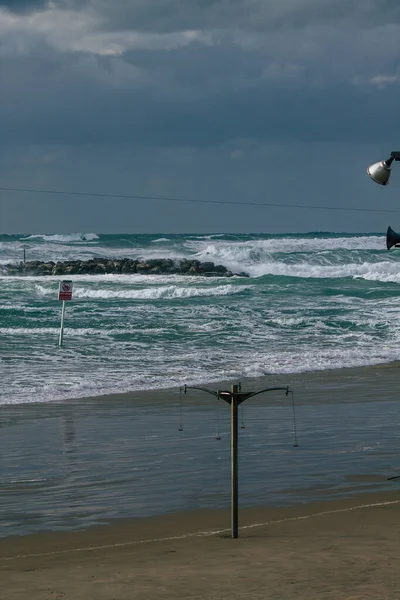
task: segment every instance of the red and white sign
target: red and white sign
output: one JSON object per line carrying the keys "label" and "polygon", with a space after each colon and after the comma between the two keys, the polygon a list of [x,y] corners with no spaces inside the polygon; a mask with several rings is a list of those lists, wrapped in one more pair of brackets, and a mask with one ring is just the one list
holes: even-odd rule
{"label": "red and white sign", "polygon": [[68,300],[72,300],[72,281],[66,280],[64,280],[60,282],[58,299],[63,301]]}

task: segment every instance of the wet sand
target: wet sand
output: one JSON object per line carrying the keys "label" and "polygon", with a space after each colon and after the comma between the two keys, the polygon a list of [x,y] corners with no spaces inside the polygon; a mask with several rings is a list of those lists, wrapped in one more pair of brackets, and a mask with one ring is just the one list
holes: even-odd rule
{"label": "wet sand", "polygon": [[81,532],[39,534],[0,540],[1,596],[8,600],[39,600],[68,598],[79,600],[219,599],[330,600],[399,599],[399,569],[400,493],[362,494],[352,498],[278,509],[250,509],[241,511],[241,527],[238,540],[230,539],[228,530],[229,516],[225,511],[174,515],[156,518],[122,522]]}
{"label": "wet sand", "polygon": [[[387,481],[400,472],[398,431],[400,370],[396,363],[375,367],[276,377],[246,383],[247,388],[289,384],[296,392],[300,449],[293,449],[290,405],[282,397],[260,398],[246,411],[247,426],[240,438],[240,540],[229,539],[229,421],[226,413],[221,443],[204,434],[211,406],[199,391],[187,397],[183,439],[177,432],[179,417],[176,389],[78,400],[54,404],[1,407],[1,419],[3,452],[0,458],[3,485],[0,506],[3,512],[0,546],[0,596],[6,600],[70,598],[74,600],[181,599],[350,599],[399,599],[400,480]],[[166,426],[173,428],[174,434],[166,433]]]}
{"label": "wet sand", "polygon": [[[198,510],[226,509],[230,501],[230,434],[229,409],[226,404],[201,392],[191,390],[183,400],[183,432],[178,431],[180,418],[178,389],[95,398],[84,398],[60,402],[2,406],[0,412],[0,507],[1,517],[0,538],[46,531],[78,530],[109,523],[121,518],[139,518]],[[353,369],[274,377],[245,383],[244,389],[260,389],[267,386],[290,385],[295,392],[298,447],[294,447],[291,398],[280,392],[261,395],[244,403],[244,412],[239,415],[246,427],[239,430],[239,507],[285,506],[347,496],[357,488],[358,492],[390,491],[394,487],[386,478],[400,473],[399,403],[400,369],[394,364],[361,369]],[[218,427],[222,439],[215,440]]]}

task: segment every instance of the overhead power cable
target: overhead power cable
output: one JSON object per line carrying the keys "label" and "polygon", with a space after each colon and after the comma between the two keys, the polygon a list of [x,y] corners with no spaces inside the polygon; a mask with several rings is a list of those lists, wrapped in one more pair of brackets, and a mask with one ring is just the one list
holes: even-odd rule
{"label": "overhead power cable", "polygon": [[336,206],[323,206],[304,204],[260,202],[248,201],[214,200],[182,198],[162,196],[149,196],[112,193],[54,190],[24,188],[4,187],[0,187],[0,191],[8,192],[27,193],[71,196],[92,197],[105,198],[124,199],[148,201],[159,201],[189,203],[202,204],[210,204],[248,206],[287,208],[320,210],[341,211],[366,212],[385,213],[400,213],[400,209],[392,209],[378,208],[380,209]]}

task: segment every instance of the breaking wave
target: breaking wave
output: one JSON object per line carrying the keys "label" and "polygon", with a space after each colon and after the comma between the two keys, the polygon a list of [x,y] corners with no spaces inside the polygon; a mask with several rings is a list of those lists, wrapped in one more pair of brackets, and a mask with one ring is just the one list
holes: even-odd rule
{"label": "breaking wave", "polygon": [[98,240],[99,236],[94,233],[78,233],[74,234],[65,234],[67,235],[59,234],[51,234],[53,235],[45,234],[34,234],[22,239],[27,240],[41,239],[46,242],[62,242],[67,243],[74,242],[91,241]]}
{"label": "breaking wave", "polygon": [[[156,287],[141,289],[91,289],[77,286],[73,291],[74,298],[86,298],[110,300],[115,299],[151,300],[156,299],[177,299],[195,297],[204,297],[223,296],[241,293],[252,288],[249,286],[243,286],[223,285],[215,287],[207,287],[203,288],[195,287],[180,287],[172,285],[170,286]],[[35,287],[40,296],[54,296],[54,289],[50,289],[36,283]]]}

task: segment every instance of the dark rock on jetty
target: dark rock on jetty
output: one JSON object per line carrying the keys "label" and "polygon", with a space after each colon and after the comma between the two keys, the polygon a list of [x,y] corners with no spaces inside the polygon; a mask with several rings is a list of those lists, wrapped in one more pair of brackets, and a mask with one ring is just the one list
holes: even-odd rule
{"label": "dark rock on jetty", "polygon": [[[222,265],[216,265],[212,262],[203,262],[187,259],[176,261],[169,259],[116,259],[96,258],[85,261],[81,260],[62,261],[56,263],[52,261],[46,262],[36,261],[22,262],[15,264],[8,264],[4,266],[5,272],[10,275],[57,275],[92,274],[174,274],[216,277],[232,277],[234,274]],[[240,276],[248,276],[244,273],[239,273]]]}

